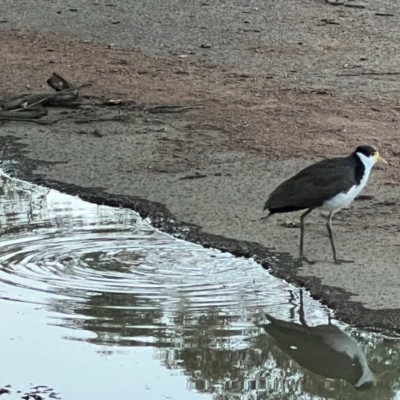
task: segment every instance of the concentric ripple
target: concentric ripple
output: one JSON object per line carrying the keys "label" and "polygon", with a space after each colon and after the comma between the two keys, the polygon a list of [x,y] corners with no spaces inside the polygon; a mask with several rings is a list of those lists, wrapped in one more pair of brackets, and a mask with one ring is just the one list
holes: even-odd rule
{"label": "concentric ripple", "polygon": [[239,260],[227,255],[182,242],[157,232],[142,232],[137,228],[125,229],[119,226],[97,227],[89,229],[73,229],[68,232],[56,231],[0,241],[0,280],[5,283],[14,285],[21,288],[44,291],[56,295],[63,293],[67,296],[82,297],[105,293],[131,293],[138,297],[156,301],[179,301],[185,298],[191,303],[191,307],[226,306],[237,304],[239,292],[244,301],[246,291],[254,294],[255,284],[252,274],[246,276],[246,283],[239,274],[234,274],[235,269],[239,267]]}
{"label": "concentric ripple", "polygon": [[54,324],[97,333],[94,342],[115,342],[129,345],[150,342],[163,343],[173,336],[175,340],[192,326],[206,321],[224,331],[226,337],[245,339],[244,332],[253,326],[249,321],[251,314],[260,310],[288,307],[289,286],[270,276],[254,262],[182,241],[157,231],[131,211],[95,205],[55,191],[2,177],[0,183],[0,229],[4,232],[0,238],[0,298],[46,305],[50,311],[57,312]]}

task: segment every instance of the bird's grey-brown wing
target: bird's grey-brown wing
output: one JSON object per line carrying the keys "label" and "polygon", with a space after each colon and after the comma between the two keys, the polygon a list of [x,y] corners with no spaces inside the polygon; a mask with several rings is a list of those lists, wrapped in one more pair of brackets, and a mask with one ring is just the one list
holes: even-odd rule
{"label": "bird's grey-brown wing", "polygon": [[347,192],[350,188],[356,184],[355,169],[355,165],[349,157],[324,160],[307,167],[291,178],[279,185],[271,194],[265,204],[264,209],[279,212],[279,209],[288,209],[290,210],[312,208],[320,207],[327,200],[342,192]]}

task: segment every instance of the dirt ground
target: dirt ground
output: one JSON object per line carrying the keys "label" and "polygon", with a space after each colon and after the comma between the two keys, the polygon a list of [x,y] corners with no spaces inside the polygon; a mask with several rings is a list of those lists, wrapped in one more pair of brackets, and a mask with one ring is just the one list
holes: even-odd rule
{"label": "dirt ground", "polygon": [[[206,2],[74,2],[40,1],[3,2],[0,8],[0,91],[4,96],[47,91],[46,80],[53,70],[77,85],[91,84],[82,92],[109,98],[128,98],[145,105],[178,105],[191,108],[179,114],[160,114],[116,108],[61,111],[66,119],[48,126],[9,122],[0,125],[3,159],[17,160],[26,178],[50,184],[56,182],[67,190],[73,185],[115,195],[132,196],[164,204],[176,220],[200,226],[205,234],[258,243],[260,247],[267,247],[279,258],[281,253],[298,256],[299,229],[287,228],[287,221],[297,221],[297,214],[275,217],[266,224],[258,222],[266,196],[279,182],[315,160],[349,153],[359,144],[374,144],[391,165],[376,168],[365,192],[371,199],[356,201],[351,208],[338,214],[334,224],[341,257],[355,259],[356,263],[337,266],[330,262],[331,252],[323,218],[317,212],[309,219],[306,243],[307,255],[320,261],[316,265],[282,270],[270,254],[269,261],[275,274],[304,285],[338,311],[339,317],[362,326],[400,329],[400,273],[398,268],[399,224],[399,172],[400,136],[396,130],[400,113],[398,51],[400,5],[382,1],[332,5],[324,1],[221,2],[217,5]],[[124,117],[121,121],[79,122],[88,119]],[[218,248],[218,243],[210,236],[207,244]],[[60,118],[60,111],[53,110],[49,118]],[[204,176],[197,179],[180,179],[197,174]],[[16,143],[25,144],[23,151]]]}

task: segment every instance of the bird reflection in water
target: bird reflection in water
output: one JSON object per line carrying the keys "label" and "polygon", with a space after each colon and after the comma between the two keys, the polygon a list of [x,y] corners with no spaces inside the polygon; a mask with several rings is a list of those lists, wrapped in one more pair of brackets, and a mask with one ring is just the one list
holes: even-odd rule
{"label": "bird reflection in water", "polygon": [[316,374],[330,379],[345,380],[359,390],[365,391],[374,388],[382,374],[376,374],[371,371],[364,353],[356,341],[343,331],[331,323],[330,317],[328,324],[315,326],[308,326],[305,320],[303,301],[303,293],[300,289],[300,300],[299,315],[301,324],[280,320],[266,313],[266,317],[270,323],[262,326],[275,345],[277,347],[296,361],[299,365]]}

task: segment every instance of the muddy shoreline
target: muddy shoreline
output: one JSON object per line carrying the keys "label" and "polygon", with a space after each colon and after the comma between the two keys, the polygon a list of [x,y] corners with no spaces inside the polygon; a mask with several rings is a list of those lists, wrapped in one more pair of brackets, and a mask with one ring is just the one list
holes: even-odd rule
{"label": "muddy shoreline", "polygon": [[101,188],[86,188],[71,184],[55,181],[33,173],[39,166],[44,164],[47,166],[53,164],[27,159],[24,153],[25,145],[18,143],[14,137],[2,138],[0,140],[2,160],[1,166],[4,171],[14,177],[51,188],[72,195],[78,196],[84,200],[95,204],[132,209],[140,214],[142,218],[150,218],[153,226],[178,238],[202,245],[207,248],[214,248],[224,252],[228,252],[238,257],[254,258],[258,262],[274,276],[309,290],[313,297],[334,310],[337,318],[366,330],[390,333],[400,332],[400,328],[397,321],[400,317],[400,310],[371,310],[364,307],[361,303],[350,301],[351,295],[342,289],[322,284],[320,279],[313,277],[304,277],[299,274],[299,267],[289,254],[279,254],[280,260],[278,264],[272,257],[271,250],[262,246],[258,243],[235,240],[204,232],[200,226],[177,220],[164,204],[153,202],[139,197],[115,195],[108,193]]}
{"label": "muddy shoreline", "polygon": [[[92,4],[70,0],[61,6],[44,1],[11,3],[1,8],[0,47],[3,55],[0,91],[4,96],[43,91],[44,83],[53,71],[79,85],[90,83],[89,94],[117,99],[131,99],[140,104],[199,105],[183,115],[152,115],[124,110],[84,110],[75,114],[65,111],[69,119],[47,127],[11,122],[0,125],[2,168],[13,176],[51,187],[96,203],[130,208],[151,219],[156,227],[187,240],[242,256],[262,259],[273,275],[309,289],[312,295],[336,311],[338,318],[366,329],[400,331],[400,305],[398,255],[400,138],[398,134],[400,81],[397,76],[398,59],[396,45],[400,32],[397,22],[400,5],[391,5],[393,17],[376,16],[387,4],[379,1],[362,9],[337,6],[314,0],[260,4],[256,2],[211,5],[206,2],[193,4],[193,8],[164,3],[157,8],[146,2],[129,2],[123,5],[100,1]],[[276,184],[309,163],[322,158],[346,154],[359,144],[375,144],[390,164],[389,168],[376,168],[364,193],[370,196],[370,200],[356,201],[349,210],[343,210],[334,222],[341,255],[358,261],[350,266],[335,266],[330,262],[323,220],[317,215],[311,215],[306,245],[311,257],[322,262],[313,266],[300,268],[291,259],[298,251],[298,229],[288,229],[285,223],[299,217],[294,214],[273,220],[267,225],[259,223],[263,201]],[[91,118],[123,116],[127,121],[77,124],[83,114]],[[201,174],[203,179],[183,180],[186,175]],[[281,260],[278,265],[274,260],[275,251]]]}

